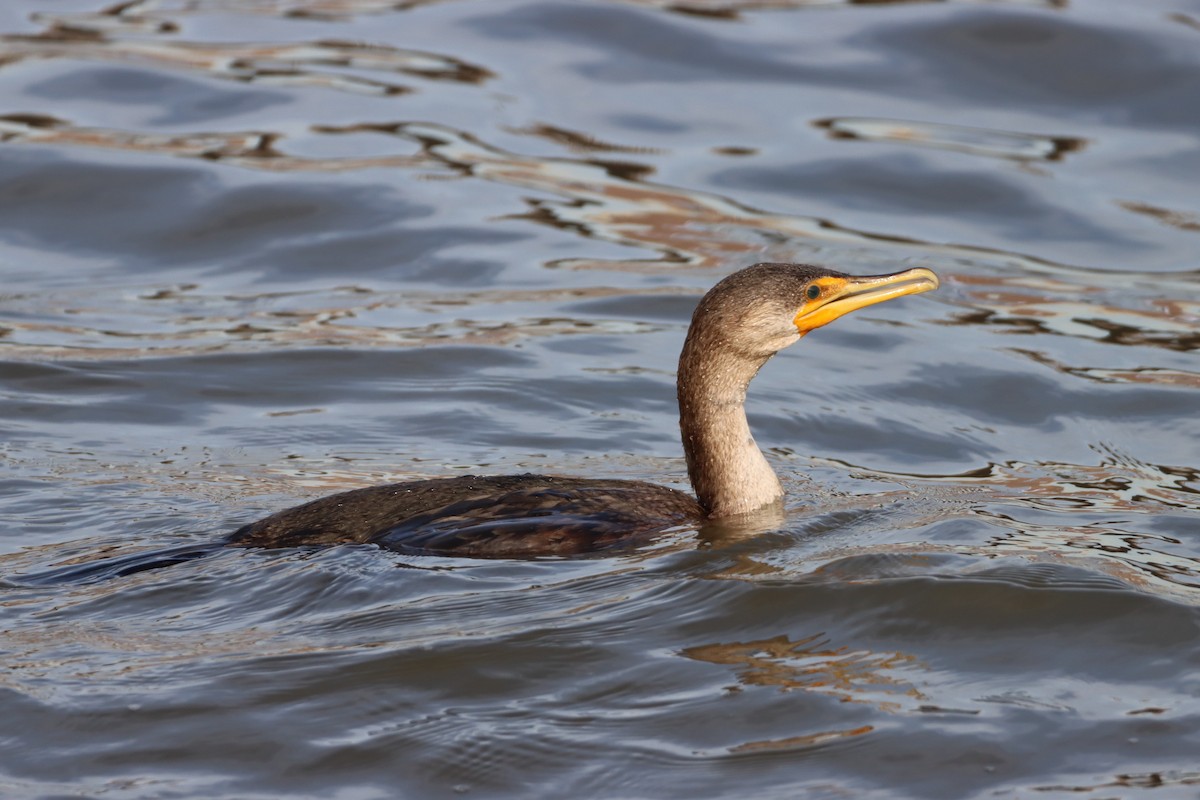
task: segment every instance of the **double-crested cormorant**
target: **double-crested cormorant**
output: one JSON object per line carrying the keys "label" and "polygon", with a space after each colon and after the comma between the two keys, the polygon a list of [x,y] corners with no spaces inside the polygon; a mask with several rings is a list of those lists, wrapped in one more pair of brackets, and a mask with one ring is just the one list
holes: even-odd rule
{"label": "double-crested cormorant", "polygon": [[679,362],[677,386],[683,447],[695,498],[678,490],[640,481],[521,475],[485,477],[467,476],[398,483],[342,492],[277,513],[241,528],[227,540],[231,545],[273,547],[371,543],[402,552],[477,557],[522,557],[577,554],[605,548],[706,519],[731,518],[782,502],[782,486],[751,435],[744,409],[747,387],[764,363],[775,353],[848,312],[897,297],[936,289],[939,281],[931,270],[919,268],[881,276],[853,277],[818,266],[787,263],[759,263],[724,278],[704,296],[695,310]]}

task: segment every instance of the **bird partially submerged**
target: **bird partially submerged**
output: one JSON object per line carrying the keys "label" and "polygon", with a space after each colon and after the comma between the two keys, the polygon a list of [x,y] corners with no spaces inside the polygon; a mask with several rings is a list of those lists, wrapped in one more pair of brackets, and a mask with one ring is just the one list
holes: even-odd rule
{"label": "bird partially submerged", "polygon": [[933,272],[922,267],[886,275],[855,277],[817,266],[788,263],[760,263],[732,274],[715,285],[696,306],[679,361],[677,384],[682,442],[695,497],[671,488],[639,481],[524,475],[485,477],[468,476],[397,483],[343,492],[273,514],[236,531],[227,543],[240,546],[273,547],[368,543],[403,552],[492,558],[579,554],[626,544],[676,527],[744,515],[782,502],[783,487],[753,439],[743,407],[748,385],[767,360],[811,331],[857,309],[902,296],[936,289],[939,281]]}

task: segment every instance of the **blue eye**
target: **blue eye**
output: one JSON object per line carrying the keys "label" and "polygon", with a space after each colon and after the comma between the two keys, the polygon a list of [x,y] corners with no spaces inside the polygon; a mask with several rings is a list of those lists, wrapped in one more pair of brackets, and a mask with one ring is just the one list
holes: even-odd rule
{"label": "blue eye", "polygon": [[816,285],[810,285],[807,289],[805,294],[809,300],[815,300],[820,296],[821,292],[821,288]]}

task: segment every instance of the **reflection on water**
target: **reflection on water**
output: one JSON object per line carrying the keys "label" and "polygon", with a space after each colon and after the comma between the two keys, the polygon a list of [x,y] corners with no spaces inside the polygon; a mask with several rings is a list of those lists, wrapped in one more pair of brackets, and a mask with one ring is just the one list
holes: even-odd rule
{"label": "reflection on water", "polygon": [[[1044,0],[942,3],[835,0],[609,0],[491,3],[354,0],[137,0],[125,4],[16,5],[0,45],[0,373],[0,622],[7,749],[0,768],[4,796],[768,796],[959,797],[1163,794],[1193,789],[1200,589],[1196,236],[1195,21],[1189,14],[1146,10]],[[29,579],[205,548],[241,524],[303,498],[370,483],[473,472],[543,472],[683,481],[673,387],[675,360],[696,298],[721,275],[750,261],[823,261],[863,275],[923,264],[943,276],[942,290],[902,308],[880,308],[810,336],[767,366],[750,393],[751,424],[789,490],[787,516],[746,531],[712,524],[606,559],[484,563],[382,553],[372,548],[214,552],[173,566],[88,582]]]}
{"label": "reflection on water", "polygon": [[[1194,350],[1200,341],[1196,323],[1200,318],[1200,303],[1187,299],[1194,290],[1190,276],[1174,281],[1164,276],[1146,288],[1151,292],[1136,296],[1138,308],[1105,305],[1098,296],[1085,302],[1077,299],[1080,295],[1098,295],[1101,289],[1060,280],[1031,282],[1027,279],[1009,279],[997,277],[963,276],[959,281],[971,309],[946,324],[996,325],[1010,333],[1051,334],[1095,339],[1111,344],[1160,347],[1184,352]],[[1170,291],[1169,295],[1157,294],[1161,290]]]}
{"label": "reflection on water", "polygon": [[1086,146],[1086,140],[1070,137],[1045,136],[934,124],[859,118],[832,118],[815,121],[814,125],[829,131],[830,136],[841,139],[882,142],[894,142],[941,148],[972,154],[1026,161],[1060,161],[1068,154],[1080,151]]}
{"label": "reflection on water", "polygon": [[875,702],[882,710],[898,711],[904,698],[918,702],[922,697],[906,680],[891,676],[917,666],[913,657],[898,653],[876,653],[852,650],[847,647],[833,647],[825,634],[814,634],[799,641],[790,641],[786,635],[760,641],[711,644],[687,648],[682,655],[706,662],[739,666],[738,681],[747,685],[775,686],[785,690],[800,690],[824,693],[852,702],[869,702],[872,695],[886,698]]}
{"label": "reflection on water", "polygon": [[1149,216],[1178,229],[1190,232],[1200,232],[1200,215],[1185,211],[1173,210],[1139,202],[1126,201],[1119,203],[1122,207],[1132,212]]}
{"label": "reflection on water", "polygon": [[[197,72],[261,86],[312,87],[385,95],[402,94],[412,90],[407,86],[387,80],[362,77],[354,73],[399,73],[428,79],[479,83],[491,76],[486,69],[447,56],[356,42],[322,40],[300,44],[264,44],[192,42],[175,39],[123,38],[115,33],[174,34],[178,27],[166,21],[148,26],[146,18],[114,13],[80,18],[41,17],[51,24],[43,33],[31,36],[6,36],[0,39],[0,49],[7,65],[30,59],[56,59],[74,61],[103,61]],[[85,78],[65,83],[60,90],[47,83],[33,86],[32,93],[46,97],[71,97],[74,92],[82,92],[88,80],[100,86],[116,84],[125,75],[92,69]],[[147,91],[162,90],[163,86],[152,86]]]}

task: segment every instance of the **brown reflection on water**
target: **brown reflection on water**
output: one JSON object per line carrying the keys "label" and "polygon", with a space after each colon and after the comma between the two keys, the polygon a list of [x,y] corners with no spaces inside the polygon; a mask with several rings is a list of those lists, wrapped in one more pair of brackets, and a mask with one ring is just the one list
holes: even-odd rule
{"label": "brown reflection on water", "polygon": [[485,68],[449,56],[388,46],[336,40],[319,40],[301,43],[255,43],[199,42],[157,37],[115,35],[123,32],[169,34],[176,29],[167,23],[152,24],[142,18],[133,18],[131,31],[125,30],[126,17],[102,13],[83,19],[46,18],[51,27],[36,35],[0,35],[0,67],[35,59],[57,59],[113,62],[196,72],[246,83],[290,86],[310,86],[369,94],[394,95],[412,91],[407,85],[388,79],[365,78],[356,73],[402,74],[428,79],[480,84],[493,74]]}
{"label": "brown reflection on water", "polygon": [[1200,232],[1200,214],[1193,212],[1174,210],[1140,202],[1125,201],[1118,204],[1129,211],[1156,219],[1165,224],[1183,231],[1194,232]]}
{"label": "brown reflection on water", "polygon": [[1055,360],[1046,354],[1036,351],[1020,349],[1011,350],[1026,356],[1038,363],[1052,368],[1064,374],[1104,383],[1125,383],[1182,387],[1200,389],[1200,372],[1173,369],[1148,367],[1129,369],[1117,369],[1098,367],[1074,367]]}
{"label": "brown reflection on water", "polygon": [[38,14],[37,19],[65,27],[90,29],[155,30],[166,24],[166,30],[176,30],[173,18],[207,14],[232,14],[332,21],[342,20],[361,15],[394,13],[450,0],[126,0],[109,6],[97,12],[76,12],[56,14]]}
{"label": "brown reflection on water", "polygon": [[785,691],[798,690],[828,695],[846,702],[868,703],[884,711],[898,711],[925,697],[908,680],[897,673],[921,667],[916,657],[898,652],[880,652],[833,645],[827,634],[819,633],[794,641],[786,635],[743,642],[714,643],[686,648],[680,654],[698,661],[736,667],[738,682],[745,686],[773,686]]}
{"label": "brown reflection on water", "polygon": [[1022,161],[1061,161],[1067,154],[1082,151],[1088,140],[1076,137],[1056,136],[1000,131],[934,123],[868,118],[844,117],[815,120],[812,125],[826,130],[831,138],[849,140],[910,144],[978,155]]}
{"label": "brown reflection on water", "polygon": [[[955,315],[941,325],[993,325],[1011,334],[1045,334],[1085,338],[1113,344],[1148,346],[1183,352],[1200,349],[1200,302],[1180,298],[1194,295],[1195,275],[1184,274],[1172,276],[1148,275],[1139,277],[1125,276],[1121,283],[1137,282],[1144,284],[1136,299],[1144,308],[1132,309],[1106,303],[1103,293],[1109,290],[1098,283],[1070,282],[1037,276],[957,275],[955,281],[960,297],[972,310]],[[1162,291],[1174,291],[1172,296],[1161,295]]]}
{"label": "brown reflection on water", "polygon": [[661,152],[653,148],[615,144],[600,140],[588,133],[542,123],[538,123],[522,129],[510,129],[513,134],[537,136],[561,145],[574,152],[586,154],[596,152],[636,153],[645,154]]}
{"label": "brown reflection on water", "polygon": [[1112,780],[1101,783],[1087,784],[1057,784],[1031,787],[1037,792],[1066,792],[1084,794],[1117,788],[1136,789],[1153,789],[1175,787],[1200,786],[1200,772],[1194,771],[1164,770],[1155,772],[1133,773],[1115,775]]}
{"label": "brown reflection on water", "polygon": [[[944,0],[623,0],[623,1],[676,13],[718,19],[737,19],[745,12],[796,10],[808,8],[824,8],[840,6],[869,6],[906,5],[947,2]],[[1065,8],[1069,0],[983,0],[997,5],[1012,4],[1027,6],[1039,6],[1047,8]]]}
{"label": "brown reflection on water", "polygon": [[[50,20],[61,26],[103,30],[118,26],[124,29],[139,29],[151,32],[178,29],[173,20],[179,16],[222,13],[331,21],[349,19],[357,16],[398,12],[451,0],[125,0],[93,13],[39,14],[39,19]],[[674,13],[717,19],[737,19],[745,12],[795,10],[836,6],[864,6],[941,3],[946,0],[609,0],[614,3],[639,5]],[[1069,0],[982,0],[991,4],[1065,8]]]}
{"label": "brown reflection on water", "polygon": [[1196,30],[1200,30],[1200,18],[1195,16],[1183,13],[1172,13],[1167,15],[1167,19],[1173,22],[1187,26]]}
{"label": "brown reflection on water", "polygon": [[378,133],[420,142],[426,156],[463,175],[567,197],[566,201],[527,198],[528,212],[512,216],[590,237],[660,253],[656,259],[624,260],[564,259],[550,264],[557,267],[641,270],[658,270],[670,265],[716,268],[770,256],[771,251],[789,251],[793,240],[913,242],[907,239],[852,230],[823,219],[774,214],[747,206],[724,196],[644,181],[642,177],[652,171],[651,166],[632,162],[527,156],[488,145],[471,134],[434,124],[398,122],[315,127],[314,132],[330,134]]}
{"label": "brown reflection on water", "polygon": [[127,132],[113,129],[80,127],[51,116],[38,114],[0,114],[0,142],[19,141],[60,146],[75,146],[152,153],[171,156],[199,158],[262,170],[282,172],[335,172],[374,168],[406,168],[431,165],[425,156],[392,155],[363,158],[310,158],[290,156],[277,147],[283,136],[276,133],[247,131],[239,132],[199,132],[181,135],[165,135]]}
{"label": "brown reflection on water", "polygon": [[870,733],[876,729],[874,725],[865,725],[843,730],[826,731],[777,739],[759,740],[744,743],[729,748],[729,752],[733,754],[780,751],[818,746],[842,739],[855,737]]}
{"label": "brown reflection on water", "polygon": [[77,127],[52,116],[40,114],[0,114],[0,142],[19,141],[60,146],[74,146],[156,153],[166,155],[224,160],[236,163],[247,159],[288,161],[286,157],[275,148],[276,134],[254,132],[199,133],[180,135],[160,135],[126,132],[110,129]]}
{"label": "brown reflection on water", "polygon": [[[894,251],[887,258],[903,257],[905,249],[927,258],[1004,261],[1024,274],[1011,280],[1059,282],[1078,291],[1095,283],[1094,272],[1023,254],[970,245],[931,242],[898,235],[854,229],[825,218],[778,214],[748,206],[723,195],[645,181],[655,167],[630,160],[550,157],[520,154],[487,144],[473,134],[434,123],[398,122],[311,126],[311,134],[348,137],[347,151],[357,152],[353,137],[382,135],[401,139],[409,145],[409,153],[312,157],[287,154],[283,133],[261,131],[164,135],[75,126],[68,121],[40,114],[12,114],[0,117],[0,141],[110,148],[208,159],[242,167],[281,172],[334,172],[391,168],[445,170],[443,176],[473,178],[554,195],[564,199],[523,198],[529,210],[506,217],[549,226],[578,235],[657,253],[657,257],[629,259],[559,259],[547,266],[658,272],[680,266],[717,269],[758,260],[796,260],[802,250],[818,249],[827,243],[882,246]],[[637,148],[597,141],[583,133],[542,125],[519,131],[588,153],[612,152],[633,153]],[[1138,273],[1106,273],[1106,283],[1151,279],[1168,283],[1182,280],[1181,276]],[[955,273],[942,266],[943,278],[953,278]],[[977,318],[965,314],[959,322],[976,322]]]}
{"label": "brown reflection on water", "polygon": [[[271,132],[200,133],[168,136],[78,126],[46,115],[12,114],[0,118],[0,141],[110,148],[208,159],[256,169],[284,172],[331,172],[391,168],[448,170],[447,175],[475,178],[555,195],[565,199],[524,198],[529,210],[507,217],[546,225],[576,234],[658,253],[657,257],[632,259],[560,259],[548,265],[558,267],[658,271],[680,265],[713,269],[764,259],[794,260],[798,247],[815,247],[824,243],[879,244],[949,257],[971,258],[1000,256],[1029,272],[1074,275],[1077,269],[1018,254],[964,245],[942,244],[848,228],[828,219],[770,213],[717,194],[645,181],[653,166],[628,160],[548,157],[519,154],[489,145],[470,133],[431,123],[403,122],[311,126],[312,134],[337,136],[386,135],[419,146],[419,153],[316,157],[290,156],[283,148],[286,136]],[[582,151],[631,153],[635,148],[590,140],[586,134],[538,125],[526,132]]]}

